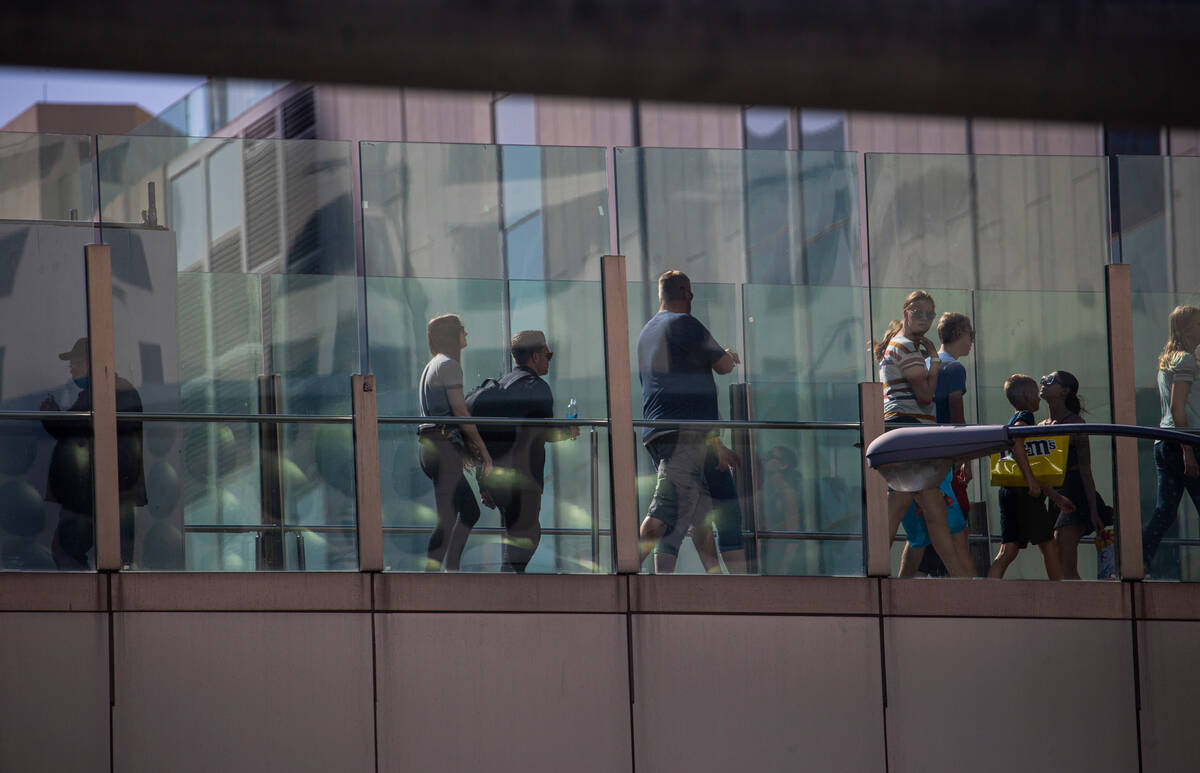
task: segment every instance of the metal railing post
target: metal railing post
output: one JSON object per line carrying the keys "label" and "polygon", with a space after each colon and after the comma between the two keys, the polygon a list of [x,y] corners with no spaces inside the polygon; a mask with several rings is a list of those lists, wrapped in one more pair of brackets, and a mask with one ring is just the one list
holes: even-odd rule
{"label": "metal railing post", "polygon": [[639,517],[636,486],[636,453],[632,411],[632,395],[629,377],[631,371],[626,274],[626,265],[624,256],[604,255],[601,263],[608,406],[610,435],[609,439],[613,518],[613,532],[617,573],[636,574],[640,569],[638,550]]}
{"label": "metal railing post", "polygon": [[884,432],[883,403],[883,385],[875,382],[859,383],[859,404],[862,432],[864,511],[864,540],[866,575],[876,577],[888,577],[891,571],[891,545],[893,534],[888,533],[887,486],[881,475],[867,467],[865,452],[870,443]]}
{"label": "metal railing post", "polygon": [[353,432],[357,513],[357,527],[359,566],[360,571],[377,572],[384,569],[377,403],[374,375],[351,375],[352,392]]}
{"label": "metal railing post", "polygon": [[[1133,425],[1137,423],[1136,408],[1131,275],[1130,265],[1106,265],[1106,283],[1112,423]],[[1137,439],[1130,437],[1115,437],[1113,441],[1114,495],[1117,518],[1117,541],[1119,548],[1121,578],[1128,580],[1139,580],[1145,578],[1142,556],[1142,524],[1139,485]]]}
{"label": "metal railing post", "polygon": [[120,519],[115,380],[115,352],[113,314],[111,252],[109,245],[94,244],[85,246],[85,265],[87,296],[90,384],[92,399],[92,478],[97,568],[102,571],[112,571],[121,569]]}

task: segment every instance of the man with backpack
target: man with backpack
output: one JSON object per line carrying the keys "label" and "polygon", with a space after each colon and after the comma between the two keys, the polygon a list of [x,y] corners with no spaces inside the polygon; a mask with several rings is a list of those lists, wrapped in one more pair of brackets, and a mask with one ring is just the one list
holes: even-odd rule
{"label": "man with backpack", "polygon": [[[540,538],[540,506],[544,485],[545,443],[578,437],[578,428],[560,429],[541,426],[493,426],[479,426],[480,433],[493,460],[493,469],[480,482],[486,505],[489,501],[500,511],[505,531],[501,571],[523,573],[537,548]],[[542,331],[528,329],[513,336],[510,347],[515,367],[496,382],[487,382],[467,397],[468,406],[474,416],[525,418],[554,418],[553,396],[550,387],[541,377],[548,373],[553,354]]]}

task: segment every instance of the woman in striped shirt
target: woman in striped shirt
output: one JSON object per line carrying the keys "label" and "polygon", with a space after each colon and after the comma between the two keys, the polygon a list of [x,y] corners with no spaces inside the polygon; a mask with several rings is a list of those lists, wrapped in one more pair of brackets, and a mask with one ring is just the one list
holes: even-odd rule
{"label": "woman in striped shirt", "polygon": [[[936,318],[935,305],[931,296],[922,289],[909,294],[903,303],[903,320],[893,320],[883,338],[876,344],[873,353],[879,364],[879,377],[884,386],[884,419],[895,424],[936,424],[934,399],[940,365],[937,348],[926,335]],[[952,576],[969,577],[974,575],[973,567],[954,548],[946,518],[947,508],[941,490],[935,486],[922,492],[912,493],[889,490],[888,503],[890,534],[894,535],[911,503],[915,501],[923,511],[930,542],[945,562]]]}

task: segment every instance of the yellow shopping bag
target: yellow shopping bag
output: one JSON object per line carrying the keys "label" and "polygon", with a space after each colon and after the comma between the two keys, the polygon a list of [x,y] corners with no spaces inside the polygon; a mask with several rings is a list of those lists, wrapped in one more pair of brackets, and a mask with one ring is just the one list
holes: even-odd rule
{"label": "yellow shopping bag", "polygon": [[[1069,445],[1069,435],[1025,438],[1026,453],[1035,479],[1042,485],[1058,486],[1062,484],[1065,476]],[[990,479],[993,486],[1023,487],[1027,485],[1021,470],[1009,450],[1001,453],[992,454],[990,458]]]}

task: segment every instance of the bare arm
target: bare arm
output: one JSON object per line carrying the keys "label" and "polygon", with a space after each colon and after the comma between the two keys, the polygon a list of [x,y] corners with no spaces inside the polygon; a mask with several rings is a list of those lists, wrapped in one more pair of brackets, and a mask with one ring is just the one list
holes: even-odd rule
{"label": "bare arm", "polygon": [[740,364],[740,358],[737,352],[731,349],[726,349],[724,355],[712,364],[713,371],[720,375],[725,375],[731,372],[736,365]]}
{"label": "bare arm", "polygon": [[[474,448],[483,462],[485,472],[491,470],[492,460],[474,424],[464,424],[459,426],[466,439]],[[466,404],[462,386],[447,387],[447,398],[453,415],[459,417],[470,417]]]}
{"label": "bare arm", "polygon": [[[1192,386],[1192,382],[1176,381],[1171,385],[1169,404],[1175,427],[1180,429],[1187,428],[1187,402]],[[1184,464],[1184,476],[1193,477],[1200,475],[1200,468],[1197,464],[1194,447],[1190,445],[1181,445]]]}
{"label": "bare arm", "polygon": [[1037,497],[1041,495],[1041,486],[1037,481],[1032,471],[1025,448],[1024,441],[1021,439],[1014,440],[1012,452],[1014,460],[1020,469],[1028,487],[1031,495]]}
{"label": "bare arm", "polygon": [[956,392],[949,395],[948,399],[949,419],[951,424],[966,424],[965,417],[964,396],[962,392]]}
{"label": "bare arm", "polygon": [[1099,532],[1103,527],[1098,515],[1097,498],[1090,458],[1090,446],[1087,436],[1079,436],[1077,451],[1080,476],[1083,484],[1085,498],[1093,527]]}
{"label": "bare arm", "polygon": [[925,364],[908,366],[903,372],[904,377],[909,383],[913,390],[916,401],[922,405],[928,405],[932,403],[937,384],[938,366],[933,363],[927,370]]}

